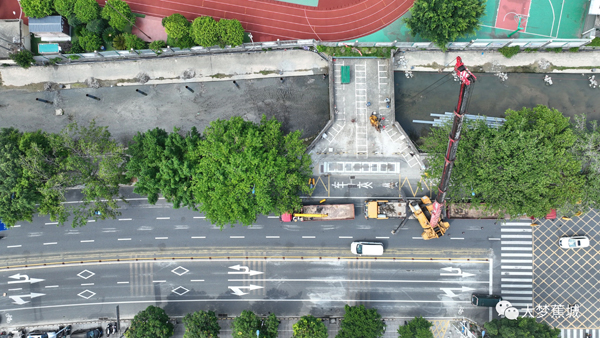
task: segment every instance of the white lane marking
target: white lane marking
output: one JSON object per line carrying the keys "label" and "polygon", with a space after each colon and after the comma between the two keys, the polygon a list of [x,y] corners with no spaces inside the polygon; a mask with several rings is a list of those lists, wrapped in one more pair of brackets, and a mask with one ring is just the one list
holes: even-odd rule
{"label": "white lane marking", "polygon": [[22,225],[18,224],[13,226],[16,228],[22,227],[20,226]]}
{"label": "white lane marking", "polygon": [[532,232],[532,230],[531,228],[515,229],[507,229],[503,228],[502,227],[501,232]]}
{"label": "white lane marking", "polygon": [[33,233],[29,233],[28,236],[29,237],[38,237],[43,235],[43,232],[31,232]]}
{"label": "white lane marking", "polygon": [[46,242],[48,243],[43,243],[43,245],[55,245],[58,243],[56,242]]}
{"label": "white lane marking", "polygon": [[316,236],[302,236],[303,239],[312,239],[316,238]]}
{"label": "white lane marking", "polygon": [[129,241],[132,239],[130,238],[119,238],[118,241]]}
{"label": "white lane marking", "polygon": [[170,217],[156,217],[157,220],[170,220]]}
{"label": "white lane marking", "polygon": [[82,283],[81,286],[92,286],[95,284],[93,283]]}
{"label": "white lane marking", "polygon": [[117,220],[121,221],[130,221],[133,219],[131,218],[121,218]]}
{"label": "white lane marking", "polygon": [[532,266],[509,266],[503,265],[502,264],[501,269],[516,269],[516,270],[520,269],[527,270],[531,270],[532,268]]}
{"label": "white lane marking", "polygon": [[488,240],[502,240],[499,238],[488,238]]}
{"label": "white lane marking", "polygon": [[176,225],[175,228],[175,230],[185,230],[189,229],[189,226],[187,225]]}
{"label": "white lane marking", "polygon": [[279,216],[268,216],[268,218],[279,218]]}
{"label": "white lane marking", "polygon": [[155,237],[156,240],[164,240],[168,239],[168,237]]}
{"label": "white lane marking", "polygon": [[203,216],[195,216],[192,218],[197,219],[204,219],[207,217]]}
{"label": "white lane marking", "polygon": [[424,239],[421,237],[412,237],[412,239]]}
{"label": "white lane marking", "polygon": [[[322,282],[326,283],[333,282],[356,282],[359,280],[353,279],[252,279],[252,282]],[[444,283],[448,284],[451,281],[433,280],[369,280],[369,282],[384,283],[410,283],[414,282],[419,283]],[[248,279],[228,279],[228,281],[233,282],[248,282]],[[489,283],[489,281],[470,281],[467,283],[485,284]],[[453,283],[461,284],[461,280],[458,280]]]}
{"label": "white lane marking", "polygon": [[202,239],[206,238],[206,236],[191,236],[192,239]]}
{"label": "white lane marking", "polygon": [[351,239],[354,237],[352,236],[339,236],[340,239]]}
{"label": "white lane marking", "polygon": [[45,225],[56,225],[59,223],[57,222],[49,222],[45,223]]}
{"label": "white lane marking", "polygon": [[516,260],[508,259],[504,259],[503,258],[502,263],[520,263],[531,264],[532,262],[532,260],[522,260],[514,259]]}
{"label": "white lane marking", "polygon": [[166,282],[166,280],[154,280],[153,283],[162,283]]}
{"label": "white lane marking", "polygon": [[274,239],[278,239],[281,237],[279,236],[266,236],[266,238]]}
{"label": "white lane marking", "polygon": [[501,275],[506,276],[532,276],[532,272],[502,272]]}
{"label": "white lane marking", "polygon": [[505,299],[508,300],[527,300],[531,301],[532,299],[532,297],[522,297],[502,296],[503,300]]}
{"label": "white lane marking", "polygon": [[530,251],[533,249],[530,247],[525,246],[523,247],[501,247],[501,250],[508,251]]}
{"label": "white lane marking", "polygon": [[501,257],[532,257],[532,253],[501,253]]}
{"label": "white lane marking", "polygon": [[458,240],[464,240],[464,238],[452,237],[449,239]]}
{"label": "white lane marking", "polygon": [[18,248],[23,246],[21,245],[9,245],[11,246],[7,246],[7,248]]}
{"label": "white lane marking", "polygon": [[247,228],[247,229],[252,230],[260,230],[264,228],[264,225],[260,225],[254,224],[248,227]]}
{"label": "white lane marking", "polygon": [[532,295],[532,290],[518,290],[502,289],[502,294],[527,294]]}
{"label": "white lane marking", "polygon": [[96,241],[94,240],[82,240],[79,242],[84,243],[90,243]]}
{"label": "white lane marking", "polygon": [[531,226],[531,222],[523,223],[522,221],[521,223],[517,222],[505,222],[507,223],[502,223],[503,226]]}
{"label": "white lane marking", "polygon": [[56,285],[48,285],[50,286],[45,286],[45,288],[57,288],[60,286]]}
{"label": "white lane marking", "polygon": [[528,238],[532,238],[532,235],[501,235],[501,238]]}
{"label": "white lane marking", "polygon": [[376,237],[376,239],[388,239],[391,237]]}
{"label": "white lane marking", "polygon": [[526,245],[532,245],[532,241],[501,241],[501,244],[516,245],[521,245],[519,244]]}
{"label": "white lane marking", "polygon": [[116,232],[116,228],[103,228],[102,232],[109,233]]}
{"label": "white lane marking", "polygon": [[87,220],[88,223],[92,223],[97,221],[96,220]]}
{"label": "white lane marking", "polygon": [[230,236],[230,239],[241,239],[245,238],[245,236]]}
{"label": "white lane marking", "polygon": [[153,227],[149,226],[141,226],[136,230],[141,231],[149,231],[153,230]]}
{"label": "white lane marking", "polygon": [[532,283],[532,279],[520,278],[501,278],[501,281],[506,282],[519,282],[528,283]]}
{"label": "white lane marking", "polygon": [[120,281],[122,282],[117,282],[117,284],[129,284],[129,281]]}
{"label": "white lane marking", "polygon": [[198,279],[200,280],[191,280],[191,282],[204,282],[204,280],[202,279]]}
{"label": "white lane marking", "polygon": [[530,288],[533,286],[526,284],[501,284],[501,287],[504,291],[504,288]]}
{"label": "white lane marking", "polygon": [[12,289],[8,289],[8,291],[19,291],[23,289],[21,288],[16,288]]}

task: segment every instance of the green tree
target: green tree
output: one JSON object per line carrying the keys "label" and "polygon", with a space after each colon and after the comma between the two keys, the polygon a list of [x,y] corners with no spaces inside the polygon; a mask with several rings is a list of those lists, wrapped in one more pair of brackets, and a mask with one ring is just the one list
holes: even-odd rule
{"label": "green tree", "polygon": [[114,36],[115,38],[116,33],[115,29],[111,27],[108,27],[103,31],[102,36],[103,41],[107,44],[112,44],[113,42]]}
{"label": "green tree", "polygon": [[328,338],[328,332],[326,327],[322,320],[314,317],[311,315],[307,315],[302,317],[301,317],[299,321],[293,325],[293,338]]}
{"label": "green tree", "polygon": [[74,12],[74,8],[76,0],[54,0],[54,7],[57,13],[62,16],[67,18],[73,14]]}
{"label": "green tree", "polygon": [[260,334],[258,338],[278,338],[278,329],[280,322],[274,313],[270,313],[268,317],[262,321],[261,320],[261,325],[259,330]]}
{"label": "green tree", "polygon": [[35,63],[35,61],[33,57],[33,54],[28,50],[24,49],[16,53],[12,53],[8,56],[16,63],[23,68],[27,69],[27,68],[31,67],[31,65]]}
{"label": "green tree", "polygon": [[102,34],[107,25],[107,24],[106,20],[99,18],[100,19],[95,19],[87,23],[86,28],[89,31],[98,35]]}
{"label": "green tree", "polygon": [[86,29],[81,30],[81,35],[79,38],[79,44],[84,50],[89,52],[99,50],[102,44],[102,41],[99,35],[92,32]]}
{"label": "green tree", "polygon": [[256,338],[256,332],[260,327],[260,318],[255,315],[252,311],[244,310],[239,317],[236,317],[231,324],[232,336],[239,338]]}
{"label": "green tree", "polygon": [[486,332],[486,337],[488,336],[492,338],[519,338],[523,337],[540,338],[558,338],[560,335],[560,330],[552,327],[545,323],[538,323],[535,318],[520,317],[516,320],[512,320],[505,318],[493,320],[484,324]]}
{"label": "green tree", "polygon": [[87,23],[100,17],[100,7],[95,0],[77,0],[74,7],[74,12],[77,18],[83,23]]}
{"label": "green tree", "polygon": [[54,14],[54,7],[53,0],[21,0],[20,4],[25,16],[36,18],[40,18],[48,16]]}
{"label": "green tree", "polygon": [[[543,217],[553,208],[558,208],[567,204],[574,204],[581,200],[585,176],[581,172],[582,166],[571,150],[577,138],[572,129],[568,119],[556,110],[540,105],[532,109],[523,108],[519,111],[507,110],[506,121],[500,129],[491,128],[480,122],[474,124],[468,123],[463,128],[454,168],[450,180],[447,198],[453,202],[468,201],[474,204],[484,203],[487,211],[500,214],[506,213],[513,217],[524,215]],[[423,149],[431,155],[429,159],[430,165],[425,172],[426,177],[441,177],[450,126],[444,128],[434,128],[429,136],[425,137]]]}
{"label": "green tree", "polygon": [[191,30],[191,35],[196,43],[201,46],[206,47],[211,47],[217,45],[219,42],[219,27],[216,21],[211,17],[209,16],[197,17],[193,22]]}
{"label": "green tree", "polygon": [[163,338],[167,338],[172,336],[174,332],[174,327],[165,311],[161,308],[150,305],[144,310],[135,315],[131,323],[129,328],[125,334],[126,338],[146,338],[150,337]]}
{"label": "green tree", "polygon": [[189,36],[189,30],[190,24],[188,20],[182,15],[178,13],[175,13],[167,17],[163,18],[162,23],[163,27],[165,27],[165,30],[168,35],[175,39],[179,39],[185,36]]}
{"label": "green tree", "polygon": [[[23,133],[13,128],[4,128],[0,130],[0,214],[3,222],[8,226],[13,226],[19,221],[25,220],[31,222],[34,213],[36,209],[36,205],[41,199],[41,195],[38,190],[39,187],[34,180],[27,179],[21,164],[21,159],[25,154],[28,147],[37,146],[23,142],[24,151],[20,148],[22,143]],[[29,135],[34,133],[28,133],[27,138],[31,138]]]}
{"label": "green tree", "polygon": [[82,23],[73,12],[68,18],[68,22],[69,26],[74,27],[76,27],[83,24]]}
{"label": "green tree", "polygon": [[125,46],[129,49],[144,49],[147,47],[147,43],[143,40],[134,34],[128,33],[124,33],[123,35],[125,39]]}
{"label": "green tree", "polygon": [[119,31],[124,31],[125,27],[135,22],[135,16],[133,15],[129,6],[127,3],[121,0],[108,0],[108,1],[102,10],[101,13],[102,18],[108,20],[108,24],[115,29]]}
{"label": "green tree", "polygon": [[434,43],[443,50],[446,51],[446,44],[469,34],[474,34],[481,24],[480,19],[484,13],[485,9],[485,0],[416,0],[410,10],[411,16],[404,21],[409,29],[412,36],[419,36]]}
{"label": "green tree", "polygon": [[399,326],[398,330],[399,338],[434,338],[433,334],[430,330],[430,328],[433,324],[424,318],[419,316],[409,321],[407,325]]}
{"label": "green tree", "polygon": [[213,311],[197,311],[187,315],[183,318],[183,322],[185,325],[185,329],[184,338],[218,338],[221,329],[218,323],[218,319]]}
{"label": "green tree", "polygon": [[354,306],[345,305],[345,313],[343,321],[341,323],[341,328],[335,338],[378,338],[383,336],[386,327],[376,309],[366,309],[364,305]]}
{"label": "green tree", "polygon": [[162,52],[162,48],[164,48],[167,46],[164,40],[155,40],[150,43],[149,48],[157,52]]}
{"label": "green tree", "polygon": [[300,209],[302,204],[298,195],[302,192],[307,193],[311,190],[306,183],[311,173],[310,168],[311,160],[300,138],[301,132],[296,131],[284,136],[280,124],[275,118],[268,120],[264,115],[259,125],[245,121],[240,117],[234,117],[229,120],[215,120],[205,129],[204,136],[196,152],[199,159],[193,187],[193,193],[197,202],[201,204],[199,208],[212,223],[222,226],[226,224],[239,222],[247,226],[254,222],[258,214],[283,213]]}
{"label": "green tree", "polygon": [[234,47],[238,46],[242,44],[244,39],[244,30],[241,24],[238,20],[232,19],[220,19],[218,22],[218,30],[221,43],[222,46],[230,45],[230,46]]}
{"label": "green tree", "polygon": [[129,146],[128,151],[130,158],[126,166],[130,178],[138,178],[134,189],[135,193],[148,196],[148,201],[152,204],[156,203],[160,193],[176,208],[183,206],[196,210],[196,204],[193,193],[192,185],[196,167],[198,163],[195,153],[201,138],[194,126],[185,136],[181,136],[178,129],[174,129],[174,132],[169,134],[162,129],[158,128],[142,133],[138,133],[133,139]]}
{"label": "green tree", "polygon": [[126,50],[127,48],[126,44],[125,37],[123,34],[119,34],[114,37],[112,43],[114,49],[119,50]]}

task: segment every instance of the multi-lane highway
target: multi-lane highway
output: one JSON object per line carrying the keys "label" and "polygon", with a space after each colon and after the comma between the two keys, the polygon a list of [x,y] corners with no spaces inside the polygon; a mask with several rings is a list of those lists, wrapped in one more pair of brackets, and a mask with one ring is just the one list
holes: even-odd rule
{"label": "multi-lane highway", "polygon": [[[0,292],[7,294],[0,303],[0,312],[11,315],[13,325],[21,324],[114,317],[116,304],[120,306],[122,317],[129,317],[150,304],[161,305],[174,317],[198,309],[213,309],[218,313],[237,315],[245,308],[261,313],[274,312],[279,315],[290,316],[310,313],[321,316],[342,314],[344,304],[363,303],[377,308],[384,316],[397,317],[423,316],[441,318],[463,316],[482,321],[489,320],[490,310],[471,307],[469,297],[472,292],[500,292],[500,228],[491,221],[452,221],[446,237],[425,242],[420,238],[421,226],[412,219],[395,236],[389,232],[399,224],[397,220],[366,220],[361,216],[362,205],[356,200],[357,217],[354,221],[282,223],[276,216],[260,217],[252,227],[216,228],[200,214],[186,209],[175,210],[161,199],[156,205],[149,205],[145,200],[132,198],[117,220],[91,222],[83,228],[58,227],[46,218],[35,218],[33,223],[24,222],[6,232],[2,242],[3,258],[0,273]],[[385,256],[375,259],[353,257],[349,250],[350,243],[356,240],[381,241],[385,247]]]}

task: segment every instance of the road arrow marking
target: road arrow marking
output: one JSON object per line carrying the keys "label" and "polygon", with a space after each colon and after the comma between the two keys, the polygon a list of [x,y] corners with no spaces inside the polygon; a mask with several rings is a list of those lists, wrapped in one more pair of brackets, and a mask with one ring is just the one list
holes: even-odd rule
{"label": "road arrow marking", "polygon": [[243,289],[254,290],[263,288],[262,286],[250,285],[248,286],[243,286],[235,287],[229,286],[228,288],[232,290],[233,292],[233,294],[240,296],[247,294],[249,294],[242,291],[240,290]]}
{"label": "road arrow marking", "polygon": [[38,293],[30,293],[29,295],[25,295],[9,296],[13,301],[13,304],[22,305],[27,303],[30,301],[25,301],[21,298],[28,297],[31,299],[45,295],[46,294]]}
{"label": "road arrow marking", "polygon": [[251,276],[257,275],[259,274],[263,274],[263,272],[251,270],[246,266],[235,265],[228,268],[233,269],[238,271],[240,270],[244,270],[240,272],[228,272],[228,274],[247,274]]}
{"label": "road arrow marking", "polygon": [[[8,284],[22,283],[26,283],[29,282],[30,284],[37,283],[43,281],[44,281],[44,279],[30,278],[26,275],[16,274],[15,275],[9,276],[9,278],[18,279],[18,281],[8,281]],[[22,279],[23,277],[23,280],[19,280]]]}
{"label": "road arrow marking", "polygon": [[447,297],[455,297],[457,296],[453,291],[465,292],[474,291],[475,289],[463,286],[462,288],[440,288],[440,290],[444,291]]}
{"label": "road arrow marking", "polygon": [[464,272],[462,272],[460,268],[457,268],[447,267],[445,268],[441,268],[441,270],[450,272],[455,271],[457,272],[455,273],[440,273],[440,276],[453,276],[468,277],[475,276],[475,274],[468,273]]}

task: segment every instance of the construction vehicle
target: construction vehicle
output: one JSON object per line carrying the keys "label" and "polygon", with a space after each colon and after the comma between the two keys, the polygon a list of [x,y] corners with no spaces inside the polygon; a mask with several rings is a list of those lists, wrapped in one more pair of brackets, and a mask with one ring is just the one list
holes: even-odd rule
{"label": "construction vehicle", "polygon": [[375,129],[379,132],[381,132],[381,126],[382,126],[381,122],[381,118],[377,116],[375,112],[374,111],[370,117],[370,121],[371,125],[375,127]]}
{"label": "construction vehicle", "polygon": [[315,221],[349,220],[355,219],[355,215],[354,204],[325,204],[323,205],[307,205],[303,206],[301,212],[297,213],[286,213],[281,216],[282,222]]}
{"label": "construction vehicle", "polygon": [[442,176],[438,188],[438,192],[433,205],[430,199],[426,196],[421,199],[421,203],[416,202],[412,202],[408,205],[412,211],[424,230],[422,234],[423,240],[442,237],[449,227],[449,223],[442,220],[441,214],[445,199],[453,166],[455,160],[462,129],[463,121],[476,77],[466,68],[460,57],[456,57],[456,64],[454,69],[460,82],[460,90],[458,102],[454,114],[454,118],[448,144]]}
{"label": "construction vehicle", "polygon": [[369,200],[365,201],[365,219],[378,219],[401,218],[407,218],[407,202],[403,199],[401,200]]}

